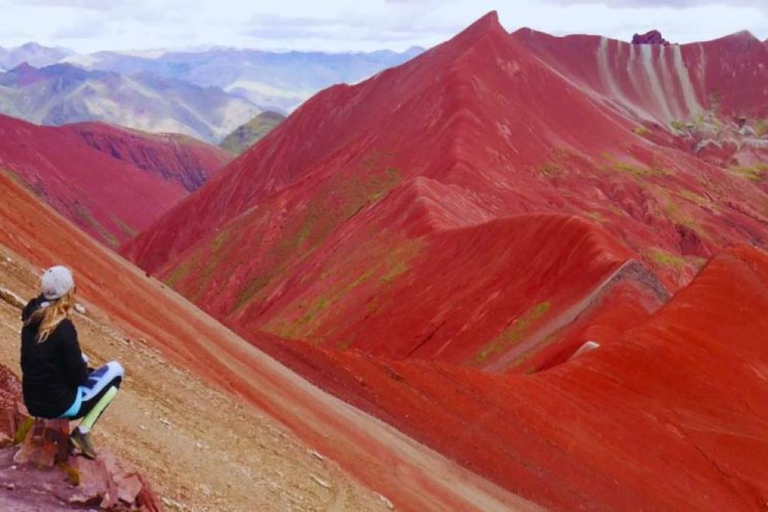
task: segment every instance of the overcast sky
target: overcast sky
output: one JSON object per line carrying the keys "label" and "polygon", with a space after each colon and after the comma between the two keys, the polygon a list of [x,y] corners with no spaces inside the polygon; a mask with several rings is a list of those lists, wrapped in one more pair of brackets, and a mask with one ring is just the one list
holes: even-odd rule
{"label": "overcast sky", "polygon": [[403,50],[414,45],[429,47],[445,40],[490,10],[498,10],[503,25],[509,31],[525,26],[559,35],[574,33],[599,34],[626,40],[636,32],[657,28],[672,42],[687,42],[710,39],[747,29],[761,39],[768,39],[768,0],[370,0],[7,0],[0,0],[0,46],[7,47],[33,41],[48,45],[58,45],[81,51],[203,47],[211,45],[272,49],[315,49],[329,51],[367,51],[385,48]]}

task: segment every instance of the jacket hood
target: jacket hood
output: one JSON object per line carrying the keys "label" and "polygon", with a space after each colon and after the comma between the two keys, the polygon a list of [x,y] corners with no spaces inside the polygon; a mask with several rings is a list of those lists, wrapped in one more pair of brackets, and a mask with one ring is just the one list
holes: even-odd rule
{"label": "jacket hood", "polygon": [[26,322],[27,320],[34,312],[42,307],[44,302],[47,302],[45,298],[41,295],[36,297],[29,301],[29,302],[23,310],[22,313],[22,321]]}

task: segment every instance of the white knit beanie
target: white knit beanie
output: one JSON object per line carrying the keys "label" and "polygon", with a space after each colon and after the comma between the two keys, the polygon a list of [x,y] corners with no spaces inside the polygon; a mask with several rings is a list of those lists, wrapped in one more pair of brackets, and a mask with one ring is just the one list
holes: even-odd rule
{"label": "white knit beanie", "polygon": [[46,270],[42,277],[41,282],[42,293],[45,299],[50,300],[55,300],[59,299],[68,293],[74,286],[74,281],[73,276],[70,270],[63,266],[55,266]]}

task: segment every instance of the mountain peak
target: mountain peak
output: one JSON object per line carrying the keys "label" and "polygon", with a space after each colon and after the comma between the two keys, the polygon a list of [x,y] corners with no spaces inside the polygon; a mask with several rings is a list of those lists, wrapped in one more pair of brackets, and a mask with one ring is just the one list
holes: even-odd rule
{"label": "mountain peak", "polygon": [[493,10],[481,17],[461,33],[460,36],[468,35],[473,36],[480,36],[487,33],[501,33],[506,35],[507,33],[503,26],[500,23],[497,11]]}
{"label": "mountain peak", "polygon": [[35,50],[44,48],[46,48],[38,43],[30,41],[24,44],[19,47],[20,49],[29,50]]}
{"label": "mountain peak", "polygon": [[29,63],[25,61],[20,64],[9,71],[9,72],[17,74],[23,73],[25,72],[36,71],[39,69],[29,64]]}
{"label": "mountain peak", "polygon": [[753,33],[748,30],[743,30],[723,37],[717,40],[718,41],[726,42],[745,45],[749,45],[756,44],[760,45],[763,44]]}

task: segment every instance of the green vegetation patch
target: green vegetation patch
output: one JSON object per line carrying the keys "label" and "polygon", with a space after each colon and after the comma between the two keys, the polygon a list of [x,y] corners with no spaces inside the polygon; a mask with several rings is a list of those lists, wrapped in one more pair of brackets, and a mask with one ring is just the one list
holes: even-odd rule
{"label": "green vegetation patch", "polygon": [[686,124],[682,121],[675,119],[670,122],[671,127],[674,131],[679,132],[684,132],[687,128]]}
{"label": "green vegetation patch", "polygon": [[[400,276],[410,270],[412,263],[424,246],[424,241],[387,236],[377,238],[372,236],[365,243],[353,245],[350,251],[341,250],[338,256],[324,262],[329,267],[316,269],[302,292],[302,298],[282,308],[279,315],[262,328],[267,331],[288,339],[301,339],[320,344],[330,337],[337,341],[336,348],[345,349],[355,341],[351,336],[341,342],[328,330],[329,326],[338,326],[341,330],[353,320],[350,315],[366,316],[379,315],[381,308],[392,300],[388,292]],[[367,303],[364,312],[355,306],[361,302]],[[347,300],[354,295],[354,301]]]}
{"label": "green vegetation patch", "polygon": [[745,177],[749,180],[755,182],[763,182],[768,172],[768,165],[760,163],[752,166],[737,166],[731,168],[732,172]]}
{"label": "green vegetation patch", "polygon": [[761,138],[768,133],[768,119],[760,118],[755,121],[754,125],[754,129],[756,136]]}
{"label": "green vegetation patch", "polygon": [[642,178],[666,176],[670,175],[671,171],[660,165],[655,165],[652,167],[647,167],[622,161],[619,160],[609,153],[604,153],[600,156],[606,161],[597,168],[604,172],[611,172],[630,175],[636,178]]}
{"label": "green vegetation patch", "polygon": [[476,361],[479,363],[484,361],[492,355],[501,352],[510,345],[515,345],[524,339],[528,334],[532,324],[541,318],[551,310],[551,304],[548,300],[536,305],[525,313],[514,320],[511,325],[504,330],[500,335],[485,347],[480,350],[476,356]]}
{"label": "green vegetation patch", "polygon": [[555,178],[564,174],[563,168],[559,164],[549,161],[539,167],[538,172],[543,176],[547,178]]}
{"label": "green vegetation patch", "polygon": [[99,235],[110,247],[115,248],[121,244],[114,234],[109,231],[95,219],[88,208],[80,204],[76,204],[75,209],[77,216],[86,224],[95,230],[96,230]]}
{"label": "green vegetation patch", "polygon": [[66,462],[62,462],[57,465],[65,474],[65,480],[70,484],[74,486],[79,486],[82,480],[80,471],[76,468],[70,465]]}
{"label": "green vegetation patch", "polygon": [[655,248],[651,250],[650,257],[653,262],[660,266],[673,268],[676,269],[681,269],[687,264],[686,260],[682,257],[659,248]]}
{"label": "green vegetation patch", "polygon": [[135,237],[138,233],[138,230],[128,225],[116,216],[111,215],[111,219],[116,226],[127,236],[131,238]]}
{"label": "green vegetation patch", "polygon": [[188,275],[190,270],[193,265],[193,260],[186,260],[174,269],[170,275],[165,279],[165,283],[170,287],[174,287],[182,280]]}
{"label": "green vegetation patch", "polygon": [[647,137],[651,132],[647,127],[643,126],[636,126],[632,131],[637,135],[643,137]]}
{"label": "green vegetation patch", "polygon": [[26,417],[21,423],[14,434],[13,441],[13,445],[20,445],[26,438],[32,428],[34,424],[34,418],[30,417]]}
{"label": "green vegetation patch", "polygon": [[678,192],[679,196],[684,199],[699,206],[703,206],[709,204],[710,201],[706,198],[690,190],[685,189]]}
{"label": "green vegetation patch", "polygon": [[259,114],[253,119],[237,128],[222,141],[219,146],[232,154],[238,155],[244,152],[265,137],[284,121],[285,117],[281,114],[275,112],[267,111]]}
{"label": "green vegetation patch", "polygon": [[374,152],[352,173],[339,172],[311,199],[302,212],[293,216],[281,235],[280,241],[269,249],[264,259],[265,263],[263,273],[254,277],[252,281],[239,295],[237,300],[238,308],[250,301],[266,286],[273,277],[281,273],[289,264],[304,260],[311,254],[341,225],[366,207],[378,201],[401,181],[401,172],[393,167],[383,165],[383,160],[389,156],[382,152]]}

